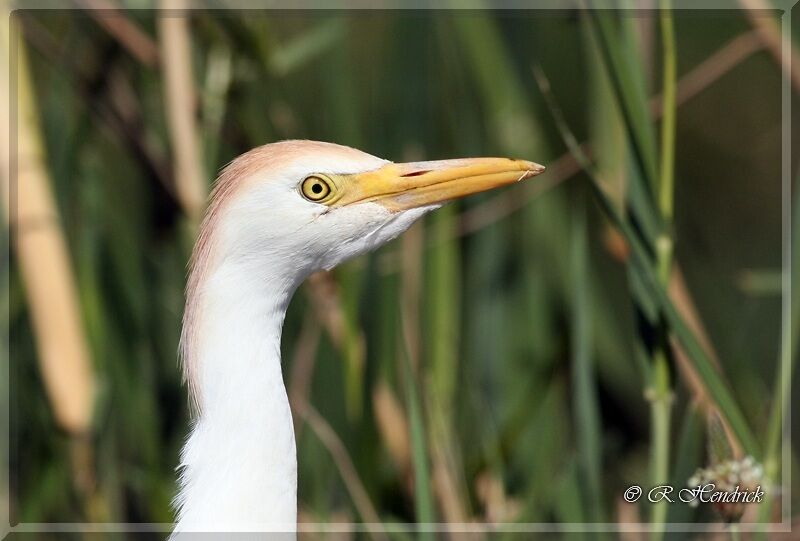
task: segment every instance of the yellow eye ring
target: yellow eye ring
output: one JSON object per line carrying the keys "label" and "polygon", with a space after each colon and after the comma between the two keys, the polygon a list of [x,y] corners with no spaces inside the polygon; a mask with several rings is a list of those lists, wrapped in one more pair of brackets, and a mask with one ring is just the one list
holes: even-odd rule
{"label": "yellow eye ring", "polygon": [[302,196],[311,202],[319,202],[327,198],[332,193],[332,183],[327,179],[317,175],[307,177],[301,184],[300,189]]}

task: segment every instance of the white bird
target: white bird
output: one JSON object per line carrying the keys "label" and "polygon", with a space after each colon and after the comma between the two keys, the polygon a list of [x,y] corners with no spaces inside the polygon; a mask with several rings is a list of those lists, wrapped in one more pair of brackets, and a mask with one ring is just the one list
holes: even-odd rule
{"label": "white bird", "polygon": [[345,260],[377,248],[406,230],[414,221],[448,201],[516,182],[540,173],[545,168],[532,162],[502,158],[478,158],[396,164],[346,146],[312,141],[286,141],[260,146],[238,157],[224,169],[216,183],[192,256],[181,340],[182,363],[195,413],[191,433],[181,453],[179,492],[175,499],[177,521],[173,535],[191,531],[296,531],[297,507],[297,463],[292,417],[281,371],[280,344],[282,324],[291,296],[303,280],[315,271],[332,268]]}

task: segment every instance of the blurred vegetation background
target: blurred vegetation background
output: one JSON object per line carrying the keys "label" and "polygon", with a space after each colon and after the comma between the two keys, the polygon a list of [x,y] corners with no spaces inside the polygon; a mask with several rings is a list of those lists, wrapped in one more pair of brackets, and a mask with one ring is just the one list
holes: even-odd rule
{"label": "blurred vegetation background", "polygon": [[[685,485],[696,469],[751,455],[763,466],[769,503],[744,512],[743,522],[780,522],[791,493],[779,493],[782,450],[794,465],[798,455],[780,435],[789,382],[778,368],[793,366],[796,326],[782,310],[783,219],[795,207],[782,187],[782,78],[785,73],[794,97],[800,72],[781,59],[778,12],[745,10],[769,6],[750,0],[733,10],[625,11],[209,11],[21,10],[12,15],[13,118],[10,263],[4,273],[10,349],[11,446],[11,522],[171,522],[177,458],[190,421],[176,358],[188,259],[203,201],[217,171],[235,156],[256,145],[291,137],[333,141],[397,161],[487,155],[512,155],[548,165],[547,174],[511,188],[447,206],[380,251],[308,280],[292,301],[283,331],[284,374],[296,415],[301,522],[380,522],[361,536],[405,539],[400,523],[643,523],[719,522],[723,518],[708,506],[625,504],[621,498],[627,486]],[[112,3],[85,0],[83,8],[110,8]]]}

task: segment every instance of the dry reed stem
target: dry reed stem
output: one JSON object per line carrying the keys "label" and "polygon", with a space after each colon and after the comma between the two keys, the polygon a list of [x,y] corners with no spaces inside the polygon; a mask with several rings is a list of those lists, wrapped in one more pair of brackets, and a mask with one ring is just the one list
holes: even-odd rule
{"label": "dry reed stem", "polygon": [[[430,451],[432,480],[434,492],[439,503],[445,522],[453,524],[468,522],[469,518],[464,507],[455,474],[446,453],[443,443],[438,440],[442,439],[430,436]],[[448,537],[455,541],[461,538],[477,539],[478,535],[459,532],[449,532]]]}
{"label": "dry reed stem", "polygon": [[[309,285],[312,291],[310,296],[315,306],[316,316],[306,315],[293,356],[291,381],[289,389],[289,396],[291,405],[296,414],[308,424],[332,456],[360,515],[375,526],[381,522],[345,447],[332,428],[311,405],[308,399],[319,344],[320,332],[319,321],[323,322],[329,334],[334,342],[343,338],[343,314],[334,282],[329,274],[320,272],[309,277]],[[388,540],[383,531],[374,526],[368,526],[369,531],[375,539]],[[296,438],[299,439],[303,426],[296,418],[295,423]]]}
{"label": "dry reed stem", "polygon": [[332,273],[321,271],[313,274],[307,280],[310,296],[317,319],[321,322],[328,335],[342,358],[349,363],[363,374],[366,361],[366,341],[362,329],[356,325],[349,326],[339,293],[338,285]]}
{"label": "dry reed stem", "polygon": [[[455,457],[453,446],[452,426],[447,423],[442,404],[430,385],[426,385],[426,403],[428,407],[427,418],[429,452],[431,467],[431,478],[434,494],[438,502],[445,522],[450,523],[463,523],[468,522],[470,518],[465,500],[466,488],[462,483],[463,470]],[[483,535],[475,533],[469,535],[450,531],[447,536],[455,541],[462,536],[472,540],[482,539]]]}
{"label": "dry reed stem", "polygon": [[[422,292],[423,251],[425,246],[425,235],[424,222],[418,222],[405,233],[401,241],[401,315],[403,339],[414,376],[420,379],[421,363],[420,301]],[[444,444],[432,433],[427,439],[431,463],[432,488],[446,521],[450,523],[462,523],[468,520],[468,516],[462,503],[455,474],[444,448]],[[460,535],[453,533],[449,537]],[[409,386],[415,384],[408,381]]]}
{"label": "dry reed stem", "polygon": [[417,222],[408,229],[401,239],[401,303],[400,310],[402,334],[408,357],[415,377],[419,377],[419,371],[421,347],[419,324],[421,285],[422,254],[424,241],[424,222]]}
{"label": "dry reed stem", "polygon": [[[682,105],[694,97],[746,59],[764,48],[764,42],[755,30],[738,35],[682,76],[677,84],[676,99],[676,105]],[[650,113],[657,119],[663,111],[662,96],[659,94],[650,99]]]}
{"label": "dry reed stem", "polygon": [[[9,115],[10,107],[10,77],[2,77],[0,81],[0,125],[0,181],[0,201],[5,219],[8,220],[10,195],[9,191],[10,167],[10,119]],[[10,74],[10,66],[9,62],[10,52],[10,34],[12,22],[8,0],[0,0],[0,13],[3,17],[0,27],[0,69],[3,73]]]}
{"label": "dry reed stem", "polygon": [[[318,319],[323,325],[337,350],[344,354],[348,337],[347,322],[336,280],[330,272],[321,271],[313,274],[307,280],[311,300]],[[356,339],[356,362],[363,367],[366,356],[366,348],[363,334],[359,329]]]}
{"label": "dry reed stem", "polygon": [[[171,147],[174,154],[174,174],[177,196],[184,210],[194,224],[198,224],[204,208],[207,194],[207,185],[203,168],[202,153],[198,133],[196,118],[196,96],[192,69],[191,42],[188,21],[188,12],[176,14],[159,13],[158,22],[162,63],[165,81],[165,102]],[[161,7],[176,9],[186,8],[186,2],[182,0],[164,0]]]}
{"label": "dry reed stem", "polygon": [[383,443],[393,461],[398,468],[402,478],[410,480],[412,470],[411,445],[409,439],[409,424],[404,409],[389,385],[381,379],[375,386],[372,393],[372,404],[377,426]]}
{"label": "dry reed stem", "polygon": [[[639,56],[642,60],[643,77],[647,85],[651,85],[654,80],[654,72],[656,65],[653,61],[656,53],[656,24],[657,16],[650,16],[644,15],[633,17],[633,24],[635,32],[638,37]],[[644,14],[656,8],[658,0],[637,0],[636,7]]]}
{"label": "dry reed stem", "polygon": [[[739,0],[740,5],[744,8],[749,22],[760,35],[764,45],[787,76],[796,92],[800,92],[800,53],[792,42],[790,36],[783,36],[779,24],[772,15],[776,8],[764,0]],[[784,46],[788,50],[789,54],[784,54]],[[788,9],[784,16],[791,16]]]}
{"label": "dry reed stem", "polygon": [[[697,338],[701,346],[705,351],[714,367],[721,373],[721,363],[706,330],[684,278],[683,271],[676,262],[672,268],[668,291],[670,297],[687,325]],[[676,340],[672,338],[671,343],[677,366],[698,405],[706,411],[717,411],[714,401],[707,393],[695,368],[682,345]],[[718,419],[724,428],[728,441],[735,457],[743,457],[743,448],[729,425],[721,415]]]}
{"label": "dry reed stem", "polygon": [[158,62],[158,49],[153,39],[148,35],[126,15],[124,11],[118,9],[114,2],[107,0],[80,0],[80,4],[89,12],[96,22],[121,44],[131,55],[148,68],[154,68]]}
{"label": "dry reed stem", "polygon": [[[91,430],[95,393],[95,379],[78,303],[77,287],[70,267],[68,251],[51,190],[31,80],[26,59],[24,43],[18,43],[17,103],[16,194],[11,189],[11,170],[3,168],[3,198],[6,218],[10,220],[19,269],[23,279],[38,353],[39,366],[48,399],[56,421],[70,436],[70,461],[73,483],[83,505],[86,518],[91,522],[108,520],[109,516],[105,501],[97,491]],[[8,35],[4,33],[2,47],[4,53],[9,51]],[[10,154],[5,154],[9,141],[4,142],[4,165],[10,164]],[[9,99],[8,88],[3,87],[3,98]]]}
{"label": "dry reed stem", "polygon": [[82,503],[84,512],[87,522],[93,523],[110,521],[112,516],[108,500],[99,489],[96,474],[94,444],[90,435],[79,434],[74,436],[70,440],[70,462],[73,485]]}
{"label": "dry reed stem", "polygon": [[[354,524],[352,514],[349,509],[336,509],[329,511],[322,515],[310,509],[301,507],[298,511],[298,541],[351,541],[357,538],[358,533],[355,528],[350,527]],[[324,516],[324,525],[322,520]]]}
{"label": "dry reed stem", "polygon": [[366,521],[365,525],[372,538],[381,541],[388,541],[388,537],[382,527],[378,513],[373,505],[350,457],[346,448],[333,429],[311,404],[302,401],[295,404],[296,410],[308,424],[329,452],[333,459],[357,510],[362,518]]}
{"label": "dry reed stem", "polygon": [[[3,206],[3,216],[8,217],[9,180],[10,176],[9,134],[10,124],[9,114],[10,77],[1,77],[0,85],[0,201]],[[0,471],[0,539],[6,538],[11,526],[11,517],[10,474],[8,466],[4,466]],[[0,72],[9,74],[9,39],[11,19],[8,0],[0,0],[0,15],[2,19],[0,23]],[[9,356],[6,355],[0,359],[0,375],[5,379],[5,383],[0,383],[0,407],[6,412],[10,411],[8,376],[10,375]],[[9,458],[11,449],[10,438],[6,438],[0,444],[0,460],[4,465],[9,464]],[[0,421],[0,430],[7,433],[10,428],[9,416],[5,415]],[[0,304],[5,316],[9,311],[9,304],[7,300]],[[8,287],[8,278],[5,277],[3,286]],[[3,347],[8,348],[7,339],[3,341]]]}
{"label": "dry reed stem", "polygon": [[18,131],[16,201],[11,194],[8,204],[12,210],[12,226],[20,271],[24,281],[45,388],[58,424],[73,435],[89,434],[91,427],[95,388],[94,376],[79,307],[77,290],[69,259],[68,250],[51,190],[32,86],[25,54],[24,44],[20,42],[18,54]]}
{"label": "dry reed stem", "polygon": [[[646,541],[647,538],[643,532],[635,530],[642,527],[641,518],[639,512],[639,506],[627,502],[621,497],[616,501],[617,518],[617,522],[620,527],[619,537],[620,541]],[[632,527],[631,529],[625,529],[626,525]]]}
{"label": "dry reed stem", "polygon": [[522,502],[509,497],[505,489],[503,479],[496,474],[488,470],[479,474],[475,481],[475,492],[480,502],[483,506],[485,510],[485,520],[489,523],[508,523],[517,521],[522,510]]}
{"label": "dry reed stem", "polygon": [[671,279],[669,283],[668,292],[671,298],[687,325],[698,338],[699,343],[703,348],[716,368],[721,366],[719,359],[709,337],[687,285],[681,268],[676,262],[671,272]]}

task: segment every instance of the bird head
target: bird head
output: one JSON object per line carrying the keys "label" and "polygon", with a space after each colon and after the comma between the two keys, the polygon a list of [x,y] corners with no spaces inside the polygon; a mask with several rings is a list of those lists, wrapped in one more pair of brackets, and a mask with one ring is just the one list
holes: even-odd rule
{"label": "bird head", "polygon": [[216,186],[201,236],[214,231],[214,258],[217,262],[231,258],[256,264],[267,263],[272,266],[282,263],[300,280],[312,272],[333,267],[347,259],[378,247],[402,233],[417,219],[448,201],[516,182],[540,173],[545,168],[532,162],[502,158],[476,158],[406,163],[393,163],[349,147],[313,141],[284,141],[261,146],[239,157],[224,170]]}
{"label": "bird head", "polygon": [[[532,162],[502,158],[477,158],[407,163],[393,163],[349,147],[313,141],[284,141],[258,147],[238,157],[223,170],[214,188],[192,258],[181,342],[181,356],[194,404],[200,407],[198,341],[200,336],[209,331],[204,313],[210,307],[223,314],[256,304],[265,299],[279,299],[286,303],[299,283],[312,272],[333,267],[347,259],[378,247],[402,233],[417,219],[448,201],[519,181],[542,172],[545,168]],[[274,305],[263,310],[283,310]],[[283,314],[275,320],[282,322]]]}

